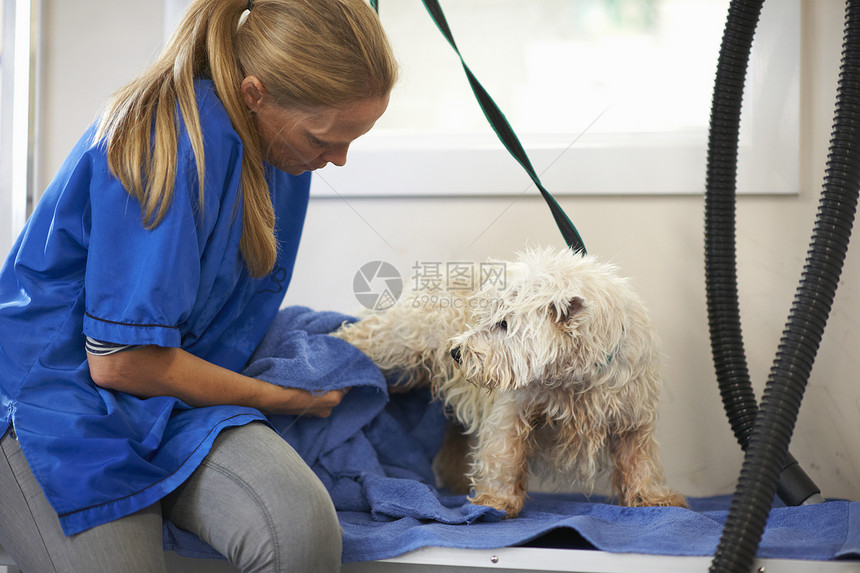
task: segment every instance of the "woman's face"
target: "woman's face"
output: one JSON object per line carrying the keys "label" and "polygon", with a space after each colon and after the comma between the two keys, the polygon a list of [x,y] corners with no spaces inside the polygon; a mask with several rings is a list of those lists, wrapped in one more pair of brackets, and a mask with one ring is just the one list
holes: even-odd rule
{"label": "woman's face", "polygon": [[246,78],[243,88],[246,103],[255,115],[264,159],[276,168],[293,175],[322,168],[329,163],[342,167],[346,162],[348,149],[353,141],[370,130],[387,108],[389,96],[362,100],[341,107],[289,108],[279,106],[261,88],[246,90],[245,85],[251,78]]}

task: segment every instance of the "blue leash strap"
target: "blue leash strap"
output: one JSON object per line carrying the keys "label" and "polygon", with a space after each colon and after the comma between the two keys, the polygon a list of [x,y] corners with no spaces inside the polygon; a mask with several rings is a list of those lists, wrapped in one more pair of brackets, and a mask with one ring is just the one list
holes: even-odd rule
{"label": "blue leash strap", "polygon": [[[523,147],[505,116],[465,62],[456,44],[438,0],[421,0],[435,23],[459,58],[473,92],[486,118],[504,146],[523,168],[539,190],[549,207],[555,221],[568,247],[581,254],[586,254],[586,248],[577,230],[553,196],[543,186]],[[371,5],[378,13],[378,0],[370,0]]]}

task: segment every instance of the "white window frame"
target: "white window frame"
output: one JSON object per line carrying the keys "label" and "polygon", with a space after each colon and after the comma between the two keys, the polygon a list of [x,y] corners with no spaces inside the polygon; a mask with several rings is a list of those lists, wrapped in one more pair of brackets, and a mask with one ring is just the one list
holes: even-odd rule
{"label": "white window frame", "polygon": [[[486,134],[465,137],[411,133],[370,133],[352,144],[346,169],[330,166],[316,173],[311,187],[312,197],[499,196],[538,192],[522,169],[500,144],[488,125]],[[704,190],[707,130],[691,134],[654,133],[593,135],[584,124],[580,132],[547,138],[538,144],[522,142],[544,185],[555,195],[678,195],[701,194]],[[766,3],[757,30],[744,99],[738,173],[738,192],[742,194],[795,194],[799,192],[799,114],[800,0],[784,0]],[[381,2],[381,16],[385,25],[385,2]],[[454,29],[455,38],[469,30]],[[452,66],[452,73],[463,74],[459,66]],[[418,10],[424,10],[419,0],[412,0]],[[603,110],[595,110],[597,121]],[[716,61],[702,64],[716,67]],[[463,97],[473,97],[469,91]]]}
{"label": "white window frame", "polygon": [[32,208],[34,192],[36,115],[38,44],[37,34],[40,6],[38,0],[3,0],[2,7],[4,13],[2,79],[0,98],[0,129],[3,135],[0,150],[0,251],[3,259],[22,229]]}

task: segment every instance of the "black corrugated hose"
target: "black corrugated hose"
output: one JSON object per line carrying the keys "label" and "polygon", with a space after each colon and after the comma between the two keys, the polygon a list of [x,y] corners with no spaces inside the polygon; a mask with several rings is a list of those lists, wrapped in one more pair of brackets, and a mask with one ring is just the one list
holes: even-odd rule
{"label": "black corrugated hose", "polygon": [[[800,405],[836,291],[851,234],[860,186],[860,2],[848,0],[836,109],[823,189],[806,261],[759,410],[748,433],[749,411],[744,410],[745,421],[731,423],[739,441],[749,435],[744,462],[724,529],[710,571],[747,573],[751,570],[783,467],[793,461],[787,451]],[[708,309],[715,363],[727,414],[730,406],[744,408],[755,403],[748,376],[739,327],[734,246],[734,200],[740,95],[751,41],[763,2],[732,1],[723,41],[712,109],[706,196],[706,277],[708,292]],[[738,388],[722,388],[727,379]],[[744,70],[738,84],[738,72]]]}
{"label": "black corrugated hose", "polygon": [[[738,137],[744,80],[754,34],[764,0],[731,3],[720,55],[713,99],[709,147],[705,212],[706,276],[708,312],[712,351],[721,397],[736,438],[743,449],[747,447],[758,408],[748,371],[741,330],[736,272],[735,215],[735,195]],[[813,498],[820,492],[789,453],[776,490],[786,505],[798,505]]]}
{"label": "black corrugated hose", "polygon": [[[712,108],[705,203],[706,285],[711,344],[718,383],[723,403],[736,438],[743,449],[747,447],[758,407],[748,372],[741,330],[736,272],[735,215],[735,195],[738,137],[744,80],[754,34],[764,0],[731,2],[720,54]],[[788,505],[798,505],[816,497],[819,490],[789,453],[786,458],[777,489],[780,498]]]}
{"label": "black corrugated hose", "polygon": [[735,436],[742,447],[747,445],[758,406],[749,376],[741,331],[737,281],[735,231],[735,206],[738,141],[743,88],[754,34],[764,0],[731,2],[720,52],[711,111],[706,181],[705,208],[705,262],[708,314],[712,352],[721,396]]}

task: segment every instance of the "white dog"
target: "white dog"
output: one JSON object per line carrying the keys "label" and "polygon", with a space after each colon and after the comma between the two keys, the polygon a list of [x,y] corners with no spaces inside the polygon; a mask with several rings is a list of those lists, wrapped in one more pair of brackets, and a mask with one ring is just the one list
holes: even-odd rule
{"label": "white dog", "polygon": [[504,510],[508,517],[515,517],[523,507],[528,470],[552,468],[589,485],[602,469],[613,466],[612,482],[620,504],[635,506],[686,506],[685,498],[666,487],[654,434],[660,382],[659,343],[643,303],[613,266],[567,250],[546,249],[525,251],[516,262],[507,262],[505,286],[490,285],[470,294],[452,290],[434,298],[435,305],[419,297],[401,299],[387,311],[344,326],[334,334],[363,350],[386,374],[398,377],[396,387],[409,388],[427,384],[442,399],[469,442],[467,449],[448,439],[436,462],[442,482],[455,487],[466,481],[474,489],[471,502]]}

